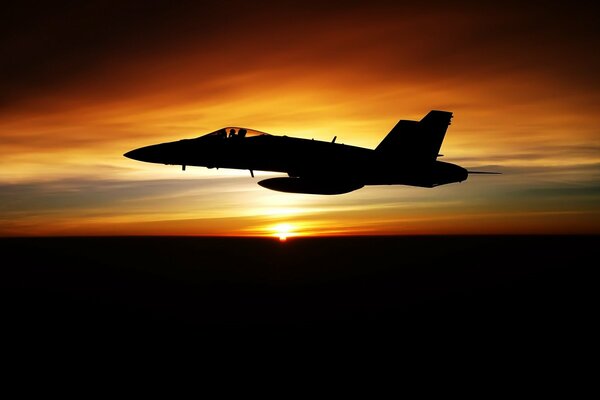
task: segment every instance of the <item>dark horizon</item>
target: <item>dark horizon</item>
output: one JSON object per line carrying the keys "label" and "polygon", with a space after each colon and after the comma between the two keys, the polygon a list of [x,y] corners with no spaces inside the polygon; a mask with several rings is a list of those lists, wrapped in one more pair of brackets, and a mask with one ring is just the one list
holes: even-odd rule
{"label": "dark horizon", "polygon": [[433,315],[440,321],[465,324],[460,331],[481,323],[541,331],[556,323],[575,329],[586,321],[593,308],[592,268],[589,261],[599,258],[600,236],[549,236],[446,236],[293,238],[284,243],[270,238],[174,237],[102,237],[0,238],[0,250],[5,260],[1,272],[3,314],[13,329],[42,329],[50,326],[61,331],[76,326],[88,329],[127,329],[164,328],[167,322],[173,329],[210,327],[218,332],[232,325],[247,329],[267,329],[274,326],[282,328],[335,329],[351,326],[399,331],[418,321],[424,327],[438,322],[421,320]]}

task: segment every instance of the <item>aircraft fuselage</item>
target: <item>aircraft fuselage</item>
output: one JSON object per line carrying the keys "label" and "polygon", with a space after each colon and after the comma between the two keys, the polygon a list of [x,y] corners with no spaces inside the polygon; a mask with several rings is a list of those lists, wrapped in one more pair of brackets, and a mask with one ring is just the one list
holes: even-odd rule
{"label": "aircraft fuselage", "polygon": [[140,148],[127,153],[127,157],[142,161],[171,165],[194,166],[212,168],[243,169],[253,171],[267,171],[287,173],[289,177],[308,179],[318,181],[334,181],[357,185],[359,189],[364,185],[387,185],[398,184],[429,187],[466,180],[468,173],[464,168],[453,164],[437,161],[430,163],[416,164],[412,161],[407,164],[397,157],[386,157],[373,150],[349,145],[283,136],[263,135],[254,137],[240,138],[203,137],[159,144]]}
{"label": "aircraft fuselage", "polygon": [[143,147],[126,153],[127,157],[142,161],[165,164],[214,168],[249,169],[252,175],[255,170],[287,173],[288,177],[271,178],[260,181],[260,185],[269,189],[286,192],[317,194],[339,194],[351,192],[367,185],[391,185],[398,184],[425,187],[432,187],[466,180],[469,172],[458,165],[437,161],[439,151],[452,117],[452,112],[433,110],[419,121],[400,120],[374,150],[337,143],[306,139],[272,135],[243,128],[224,128],[195,139],[189,139]]}

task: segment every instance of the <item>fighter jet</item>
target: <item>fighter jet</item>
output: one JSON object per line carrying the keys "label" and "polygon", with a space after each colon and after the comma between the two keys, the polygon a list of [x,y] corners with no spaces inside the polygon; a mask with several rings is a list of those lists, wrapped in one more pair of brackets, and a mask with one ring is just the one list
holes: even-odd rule
{"label": "fighter jet", "polygon": [[369,149],[336,143],[336,136],[329,142],[284,136],[278,136],[240,127],[227,127],[197,138],[146,146],[127,152],[124,156],[135,160],[169,165],[193,166],[212,168],[248,169],[253,178],[255,170],[287,173],[288,177],[278,177],[261,180],[257,184],[269,189],[282,192],[324,195],[334,195],[348,193],[369,185],[406,185],[430,188],[466,180],[470,172],[457,165],[437,160],[445,134],[453,116],[452,112],[433,110],[419,121],[400,120],[375,149]]}

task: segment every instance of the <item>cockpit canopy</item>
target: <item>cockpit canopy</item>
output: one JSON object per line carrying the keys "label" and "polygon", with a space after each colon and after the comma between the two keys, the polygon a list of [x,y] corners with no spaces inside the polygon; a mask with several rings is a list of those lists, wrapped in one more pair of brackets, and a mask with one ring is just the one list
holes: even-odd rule
{"label": "cockpit canopy", "polygon": [[250,129],[238,127],[226,127],[207,134],[201,137],[219,137],[224,139],[237,138],[244,138],[257,136],[268,135],[267,133]]}

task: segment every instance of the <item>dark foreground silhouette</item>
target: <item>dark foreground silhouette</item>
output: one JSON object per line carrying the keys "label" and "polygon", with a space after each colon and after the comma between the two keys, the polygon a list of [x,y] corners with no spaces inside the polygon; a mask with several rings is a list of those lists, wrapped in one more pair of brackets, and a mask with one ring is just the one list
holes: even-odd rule
{"label": "dark foreground silhouette", "polygon": [[466,180],[470,173],[487,173],[467,170],[457,165],[437,160],[444,137],[452,117],[452,112],[432,110],[420,121],[400,120],[397,124],[374,150],[335,143],[337,136],[330,142],[303,139],[284,136],[276,136],[244,128],[231,127],[221,129],[198,138],[148,146],[130,151],[124,156],[136,160],[160,164],[181,165],[184,170],[187,165],[214,168],[247,169],[253,177],[255,170],[271,171],[287,173],[288,177],[269,178],[258,182],[261,186],[273,190],[285,192],[328,195],[344,194],[359,189],[366,185],[391,185],[396,184],[425,187],[432,187]]}
{"label": "dark foreground silhouette", "polygon": [[3,261],[0,275],[4,332],[68,332],[74,329],[97,331],[122,331],[141,329],[147,332],[186,328],[205,333],[272,330],[304,330],[358,332],[415,333],[420,332],[469,333],[490,329],[505,332],[534,330],[547,336],[581,329],[595,318],[590,295],[597,289],[591,286],[591,260],[598,259],[598,237],[415,237],[293,238],[282,244],[273,239],[150,237],[114,238],[26,238],[0,239]]}

